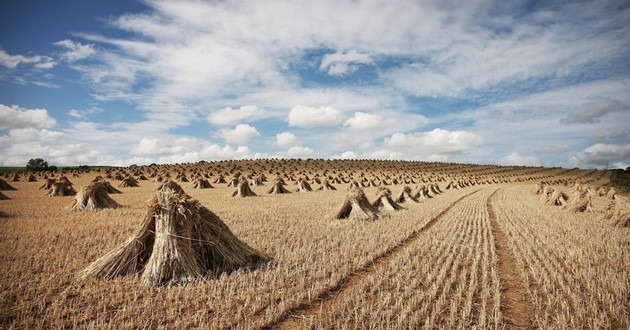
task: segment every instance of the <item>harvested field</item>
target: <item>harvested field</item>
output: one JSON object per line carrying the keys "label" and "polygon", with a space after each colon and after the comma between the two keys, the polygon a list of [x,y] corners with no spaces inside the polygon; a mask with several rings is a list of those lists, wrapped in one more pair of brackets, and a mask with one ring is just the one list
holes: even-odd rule
{"label": "harvested field", "polygon": [[[16,190],[2,190],[9,199],[0,201],[0,263],[4,267],[0,279],[0,328],[197,328],[282,329],[305,328],[328,329],[470,329],[550,329],[555,328],[630,329],[630,230],[602,220],[612,197],[595,192],[610,181],[610,172],[573,169],[483,166],[431,163],[360,161],[283,161],[261,160],[114,169],[108,172],[83,172],[72,178],[72,186],[78,191],[97,177],[144,176],[150,180],[137,180],[139,187],[119,187],[122,193],[110,195],[121,207],[78,212],[71,211],[75,196],[47,197],[41,187],[45,180],[10,182]],[[150,200],[162,183],[156,177],[175,179],[187,195],[215,214],[239,240],[271,259],[264,263],[229,271],[213,272],[188,282],[151,285],[138,276],[122,276],[107,280],[78,276],[86,267],[133,236],[146,218]],[[408,185],[414,193],[417,187],[437,184],[442,192],[427,190],[431,198],[407,199],[399,204],[404,208],[394,211],[382,208],[377,219],[334,219],[354,180],[370,201],[386,186],[395,195]],[[591,190],[592,212],[575,212],[567,207],[551,205],[536,194],[536,184],[542,183],[569,196],[568,203],[573,203],[574,190]],[[227,186],[233,177],[243,180],[255,194],[246,198],[231,198],[237,188]],[[278,178],[284,180],[284,188],[293,193],[268,194]],[[198,177],[205,177],[214,189],[195,189]],[[337,190],[316,190],[326,181]],[[164,231],[187,243],[182,233]],[[312,192],[299,188],[306,183],[315,188]]]}

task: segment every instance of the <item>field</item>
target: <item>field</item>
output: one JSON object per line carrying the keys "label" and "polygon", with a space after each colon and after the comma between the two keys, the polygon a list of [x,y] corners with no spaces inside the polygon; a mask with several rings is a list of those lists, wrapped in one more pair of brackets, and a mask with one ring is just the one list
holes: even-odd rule
{"label": "field", "polygon": [[[302,328],[325,329],[562,329],[630,329],[630,228],[612,225],[603,218],[613,197],[595,192],[610,185],[611,172],[579,169],[508,167],[411,162],[342,161],[276,161],[242,161],[118,169],[65,173],[77,190],[99,175],[111,174],[114,188],[121,182],[112,175],[146,175],[149,180],[139,180],[139,187],[118,188],[123,193],[109,195],[124,207],[81,212],[71,211],[74,196],[48,197],[45,189],[37,189],[45,182],[39,175],[34,182],[12,181],[8,174],[3,178],[17,190],[2,191],[10,200],[0,200],[0,242],[0,328],[112,328],[123,329],[142,328],[283,329]],[[268,262],[186,284],[146,285],[139,277],[125,276],[107,280],[93,278],[81,279],[76,275],[91,263],[127,240],[138,230],[159,184],[150,174],[164,175],[168,172],[173,179],[182,173],[188,180],[176,180],[184,190],[217,215],[239,239],[271,258]],[[405,187],[436,183],[443,192],[401,204],[403,211],[383,211],[378,220],[334,219],[352,181],[358,181],[370,201],[383,186],[392,190],[394,198]],[[207,176],[210,182],[222,174],[228,182],[236,173],[253,178],[262,173],[269,179],[260,186],[251,186],[257,197],[230,197],[235,188],[223,183],[213,183],[214,189],[194,189],[192,180],[197,174]],[[569,207],[549,205],[535,187],[542,181],[572,197],[575,190],[590,188],[591,212],[575,212]],[[297,179],[306,176],[314,189],[318,187],[315,178],[330,178],[336,191],[295,192]],[[267,194],[275,176],[283,177],[290,194]]]}

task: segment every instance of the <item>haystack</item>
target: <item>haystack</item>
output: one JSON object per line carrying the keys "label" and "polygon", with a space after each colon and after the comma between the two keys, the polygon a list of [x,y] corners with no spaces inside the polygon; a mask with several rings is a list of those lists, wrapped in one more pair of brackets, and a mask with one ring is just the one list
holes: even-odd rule
{"label": "haystack", "polygon": [[213,181],[213,183],[218,184],[226,183],[224,176],[220,175]]}
{"label": "haystack", "polygon": [[542,183],[537,183],[533,191],[536,195],[540,195],[542,192],[545,185]]}
{"label": "haystack", "polygon": [[251,189],[248,182],[245,178],[242,178],[237,184],[237,189],[233,192],[232,197],[247,197],[258,196]]}
{"label": "haystack", "polygon": [[428,199],[433,198],[428,189],[425,185],[424,185],[417,187],[415,194],[414,192],[413,197],[419,200],[424,199]]}
{"label": "haystack", "polygon": [[619,197],[615,199],[610,201],[603,216],[603,220],[613,226],[618,227],[630,227],[630,204],[627,199]]}
{"label": "haystack", "polygon": [[540,199],[544,201],[547,201],[554,190],[552,187],[545,185],[541,194]]}
{"label": "haystack", "polygon": [[79,193],[77,193],[76,198],[71,207],[71,209],[75,211],[94,210],[106,208],[117,208],[122,206],[110,197],[107,191],[107,185],[102,181],[98,182],[91,182],[80,189]]}
{"label": "haystack", "polygon": [[73,196],[77,193],[76,192],[72,186],[72,185],[64,181],[60,181],[62,182],[57,182],[53,184],[48,193],[48,195],[52,197],[59,196]]}
{"label": "haystack", "polygon": [[547,198],[546,204],[550,205],[559,206],[564,206],[568,204],[568,197],[566,194],[559,190],[554,190],[551,194],[548,199]]}
{"label": "haystack", "polygon": [[205,189],[214,188],[207,179],[204,178],[200,176],[194,181],[193,188],[198,189]]}
{"label": "haystack", "polygon": [[297,182],[297,188],[296,192],[308,192],[312,191],[312,189],[310,185],[306,179],[304,178],[299,178]]}
{"label": "haystack", "polygon": [[0,191],[0,200],[7,200],[11,199],[9,197],[5,195]]}
{"label": "haystack", "polygon": [[375,220],[379,218],[380,212],[378,209],[371,205],[361,188],[352,184],[346,197],[339,210],[335,215],[335,219],[348,219],[371,220]]}
{"label": "haystack", "polygon": [[33,174],[29,174],[25,179],[26,182],[36,182],[37,180],[36,176]]}
{"label": "haystack", "polygon": [[61,176],[56,180],[59,182],[64,182],[69,185],[74,185],[74,183],[73,183],[65,176]]}
{"label": "haystack", "polygon": [[446,187],[447,190],[452,189],[459,189],[459,185],[455,181],[451,181]]}
{"label": "haystack", "polygon": [[157,286],[173,283],[183,283],[200,280],[240,268],[253,266],[268,260],[268,257],[250,247],[236,237],[218,216],[188,195],[177,185],[169,184],[164,186],[151,201],[148,212],[136,234],[123,244],[97,260],[80,273],[82,278],[93,277],[104,279],[110,279],[121,276],[139,276],[144,283]]}
{"label": "haystack", "polygon": [[129,176],[125,178],[124,178],[118,186],[119,187],[139,187],[138,181],[133,178],[134,177]]}
{"label": "haystack", "polygon": [[411,201],[418,203],[419,201],[411,195],[412,191],[410,187],[408,186],[404,186],[401,191],[394,200],[395,202],[399,203],[403,203]]}
{"label": "haystack", "polygon": [[275,180],[272,186],[267,192],[267,194],[283,194],[292,193],[287,189],[285,188],[282,182],[284,181],[280,179],[281,180]]}
{"label": "haystack", "polygon": [[434,183],[428,185],[427,188],[430,194],[435,195],[441,194],[442,192],[440,189],[438,184]]}
{"label": "haystack", "polygon": [[318,188],[318,190],[323,191],[334,191],[338,189],[333,186],[333,184],[332,186],[328,180],[325,180],[321,187]]}
{"label": "haystack", "polygon": [[568,209],[574,212],[586,212],[590,213],[594,212],[593,208],[592,207],[592,200],[590,195],[588,194],[580,194],[582,195],[578,198],[574,198],[568,207]]}
{"label": "haystack", "polygon": [[48,190],[52,188],[52,185],[57,181],[54,179],[52,179],[48,178],[50,179],[46,179],[43,185],[38,188],[40,189],[44,189]]}
{"label": "haystack", "polygon": [[[228,184],[227,187],[238,187],[240,181],[239,178],[235,177],[233,177]],[[246,181],[247,181],[244,177],[242,181]]]}
{"label": "haystack", "polygon": [[113,187],[109,181],[101,180],[102,181],[97,181],[95,182],[99,182],[105,187],[108,194],[122,194],[122,191],[119,190]]}
{"label": "haystack", "polygon": [[9,183],[2,179],[0,179],[0,190],[6,190],[4,191],[13,190],[17,190],[17,189],[9,184]]}
{"label": "haystack", "polygon": [[378,191],[376,196],[370,204],[374,207],[378,209],[384,209],[390,211],[396,211],[404,209],[403,207],[399,205],[393,200],[391,196],[392,194],[390,189],[382,187]]}

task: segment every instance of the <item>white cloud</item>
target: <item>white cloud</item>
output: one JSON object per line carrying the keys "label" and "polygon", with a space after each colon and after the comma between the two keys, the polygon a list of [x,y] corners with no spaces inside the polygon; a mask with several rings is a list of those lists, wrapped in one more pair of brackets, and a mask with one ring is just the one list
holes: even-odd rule
{"label": "white cloud", "polygon": [[503,165],[514,166],[541,166],[541,162],[536,156],[532,156],[522,155],[518,153],[514,152],[499,160],[499,164]]}
{"label": "white cloud", "polygon": [[356,153],[352,151],[345,151],[338,157],[336,158],[345,159],[358,159],[359,155]]}
{"label": "white cloud", "polygon": [[216,132],[215,136],[222,138],[228,143],[244,144],[248,142],[252,138],[260,135],[256,128],[252,126],[245,124],[239,124],[233,129],[222,129]]}
{"label": "white cloud", "polygon": [[601,167],[613,162],[626,162],[630,161],[630,144],[619,145],[611,144],[598,143],[584,149],[584,150],[577,153],[570,158],[570,163],[576,166],[596,166]]}
{"label": "white cloud", "polygon": [[67,112],[67,115],[79,119],[85,119],[90,115],[96,114],[100,113],[104,111],[103,109],[95,107],[93,107],[88,109],[82,110],[72,109]]}
{"label": "white cloud", "polygon": [[60,141],[64,134],[63,132],[53,131],[45,129],[39,129],[31,127],[32,128],[16,128],[10,130],[8,136],[6,136],[6,140],[12,143],[35,142],[55,143]]}
{"label": "white cloud", "polygon": [[56,64],[52,58],[45,56],[41,56],[37,55],[29,57],[30,56],[16,55],[11,55],[4,51],[5,50],[0,49],[0,65],[10,69],[16,69],[19,65],[24,64],[31,64],[35,67],[41,69],[49,69],[53,68]]}
{"label": "white cloud", "polygon": [[339,51],[334,53],[326,54],[321,61],[320,70],[325,71],[330,75],[337,76],[344,75],[355,71],[363,64],[370,64],[373,62],[369,54],[359,52],[356,50],[351,50],[346,52]]}
{"label": "white cloud", "polygon": [[352,130],[358,131],[371,130],[376,129],[380,127],[394,125],[395,121],[390,119],[386,119],[378,115],[371,114],[362,112],[355,112],[353,117],[346,120],[343,125],[348,127]]}
{"label": "white cloud", "polygon": [[306,147],[294,146],[295,147],[291,147],[287,150],[286,155],[290,158],[307,158],[313,155],[314,154],[314,150],[310,148]]}
{"label": "white cloud", "polygon": [[67,50],[60,55],[68,62],[73,62],[87,58],[95,54],[96,52],[93,45],[87,44],[83,44],[67,39],[55,42],[54,44]]}
{"label": "white cloud", "polygon": [[402,149],[410,149],[427,152],[434,154],[448,154],[457,153],[470,150],[481,145],[483,141],[481,137],[475,133],[464,131],[451,131],[437,128],[428,132],[406,134],[397,132],[390,137],[385,139],[385,145],[393,148]]}
{"label": "white cloud", "polygon": [[0,129],[29,128],[29,127],[40,128],[49,128],[56,125],[56,120],[49,116],[48,111],[44,109],[27,109],[16,106],[8,106],[0,104]]}
{"label": "white cloud", "polygon": [[342,113],[338,110],[332,107],[318,107],[318,108],[300,105],[295,105],[290,111],[287,119],[290,126],[295,126],[305,128],[328,126],[333,126],[338,124],[342,121],[343,117]]}
{"label": "white cloud", "polygon": [[250,120],[262,117],[265,114],[264,111],[255,106],[251,105],[246,105],[239,108],[235,109],[229,107],[221,109],[208,115],[206,118],[208,122],[214,125],[230,125],[234,124],[239,123],[246,120]]}
{"label": "white cloud", "polygon": [[190,137],[175,137],[171,138],[165,137],[159,137],[155,138],[143,138],[136,147],[130,151],[134,155],[153,158],[143,158],[149,162],[166,163],[195,162],[203,160],[234,159],[247,158],[251,156],[250,149],[245,146],[240,146],[235,149],[229,145],[223,146],[199,139]]}
{"label": "white cloud", "polygon": [[197,139],[181,137],[181,138],[170,139],[150,138],[142,138],[139,144],[131,150],[132,155],[145,156],[160,156],[172,154],[180,154],[191,151],[197,146]]}
{"label": "white cloud", "polygon": [[285,148],[289,148],[298,145],[298,141],[296,135],[290,132],[284,132],[276,134],[276,144],[280,147]]}

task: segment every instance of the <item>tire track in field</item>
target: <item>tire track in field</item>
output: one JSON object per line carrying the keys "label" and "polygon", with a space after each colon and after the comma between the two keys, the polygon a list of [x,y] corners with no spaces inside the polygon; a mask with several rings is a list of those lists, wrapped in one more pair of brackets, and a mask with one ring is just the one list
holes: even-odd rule
{"label": "tire track in field", "polygon": [[534,314],[534,307],[526,300],[526,289],[524,284],[517,271],[517,265],[512,259],[507,236],[501,229],[497,222],[497,218],[492,205],[492,198],[501,189],[498,189],[487,198],[486,205],[491,224],[491,230],[494,236],[495,247],[498,260],[498,271],[502,289],[502,303],[501,310],[506,321],[507,328],[518,329],[528,329],[530,319]]}
{"label": "tire track in field", "polygon": [[449,205],[422,227],[416,230],[410,235],[397,245],[377,256],[371,261],[342,279],[333,287],[323,292],[312,300],[301,304],[284,312],[279,318],[272,323],[263,327],[263,329],[293,329],[301,327],[298,319],[303,319],[327,310],[339,299],[348,294],[366,277],[388,266],[393,257],[399,252],[419,238],[421,234],[429,229],[448,212],[454,206],[464,199],[474,194],[484,188],[480,188],[461,197]]}

